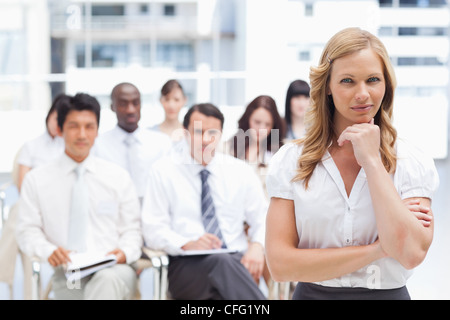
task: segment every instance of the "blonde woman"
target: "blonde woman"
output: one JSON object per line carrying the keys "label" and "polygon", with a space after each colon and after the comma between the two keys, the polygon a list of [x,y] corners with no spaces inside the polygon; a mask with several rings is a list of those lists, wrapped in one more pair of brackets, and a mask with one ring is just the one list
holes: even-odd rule
{"label": "blonde woman", "polygon": [[271,201],[267,217],[266,249],[269,268],[275,281],[299,281],[292,299],[411,299],[405,284],[413,269],[424,260],[433,237],[433,215],[430,208],[432,195],[438,184],[438,176],[432,159],[399,139],[392,124],[393,102],[396,80],[387,51],[378,38],[358,28],[348,28],[339,32],[330,39],[323,52],[318,66],[311,68],[310,76],[311,90],[311,107],[307,114],[307,132],[302,140],[284,145],[271,160],[267,181],[267,186]]}

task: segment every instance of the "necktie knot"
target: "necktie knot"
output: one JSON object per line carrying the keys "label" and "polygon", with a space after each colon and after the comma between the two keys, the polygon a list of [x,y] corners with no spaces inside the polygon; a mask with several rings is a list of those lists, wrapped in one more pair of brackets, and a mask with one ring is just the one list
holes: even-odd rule
{"label": "necktie knot", "polygon": [[125,145],[128,147],[132,146],[136,141],[136,139],[133,134],[128,134],[124,140]]}
{"label": "necktie knot", "polygon": [[205,183],[207,180],[209,176],[210,172],[208,170],[204,169],[201,171],[200,172],[202,183]]}
{"label": "necktie knot", "polygon": [[79,165],[75,168],[75,172],[78,179],[82,177],[83,176],[85,171],[85,167],[81,165]]}

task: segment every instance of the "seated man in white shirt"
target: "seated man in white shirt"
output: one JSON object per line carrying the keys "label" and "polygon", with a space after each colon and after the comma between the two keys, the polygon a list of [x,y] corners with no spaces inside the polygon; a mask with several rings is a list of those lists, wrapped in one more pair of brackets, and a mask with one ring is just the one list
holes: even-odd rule
{"label": "seated man in white shirt", "polygon": [[[58,129],[65,142],[65,152],[53,162],[30,171],[25,177],[20,195],[16,237],[21,250],[30,256],[36,256],[47,261],[54,267],[53,290],[56,299],[123,299],[132,298],[135,293],[137,280],[135,270],[129,265],[140,257],[142,243],[139,204],[135,188],[127,171],[117,165],[91,155],[90,150],[97,136],[100,114],[100,106],[95,98],[86,94],[77,94],[71,99],[69,104],[58,111]],[[101,270],[74,283],[68,283],[63,268],[70,260],[70,256],[75,252],[82,253],[98,252],[99,255],[114,254],[118,264]],[[77,183],[78,168],[83,168],[82,183]],[[74,204],[79,206],[76,211],[71,209]]]}
{"label": "seated man in white shirt", "polygon": [[113,88],[111,95],[111,109],[116,113],[117,119],[117,124],[113,129],[102,134],[97,138],[94,149],[94,154],[107,160],[114,162],[128,170],[137,190],[138,196],[141,201],[145,190],[147,178],[147,174],[153,162],[168,151],[172,144],[172,142],[168,136],[160,132],[139,127],[141,104],[141,98],[139,90],[132,83],[120,83]]}
{"label": "seated man in white shirt", "polygon": [[[259,288],[257,282],[261,277],[264,265],[264,249],[265,219],[267,204],[261,184],[253,169],[243,161],[214,151],[221,137],[224,119],[222,114],[213,104],[199,104],[194,106],[186,113],[183,124],[186,130],[186,147],[174,150],[167,156],[156,161],[149,176],[149,181],[144,199],[142,212],[144,241],[149,248],[167,251],[170,256],[168,276],[169,292],[174,299],[242,299],[246,300],[265,299],[264,295]],[[207,185],[202,183],[204,169],[208,170]],[[244,228],[244,220],[250,226],[247,237]],[[215,230],[209,230],[212,224]]]}

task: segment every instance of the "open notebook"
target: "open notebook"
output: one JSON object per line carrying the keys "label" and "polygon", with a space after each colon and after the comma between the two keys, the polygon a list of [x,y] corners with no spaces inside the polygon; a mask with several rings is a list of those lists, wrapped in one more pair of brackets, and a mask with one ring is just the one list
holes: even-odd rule
{"label": "open notebook", "polygon": [[183,251],[180,255],[186,256],[191,255],[205,255],[214,254],[229,253],[233,253],[238,252],[237,250],[229,249],[211,249],[209,250],[187,250]]}
{"label": "open notebook", "polygon": [[68,263],[65,269],[65,274],[67,279],[71,281],[83,278],[97,271],[102,269],[113,265],[117,263],[116,255],[111,254],[106,256],[105,253],[93,252],[86,252],[84,253],[70,253],[71,262]]}

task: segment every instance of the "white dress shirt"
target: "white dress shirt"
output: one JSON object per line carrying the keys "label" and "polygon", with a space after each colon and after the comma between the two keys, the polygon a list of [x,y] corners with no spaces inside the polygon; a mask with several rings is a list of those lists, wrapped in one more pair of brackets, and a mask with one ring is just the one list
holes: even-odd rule
{"label": "white dress shirt", "polygon": [[35,168],[54,160],[64,152],[64,141],[62,137],[57,136],[53,138],[50,135],[46,130],[45,132],[36,138],[28,141],[24,144],[20,152],[17,160],[18,164],[20,164],[31,168]]}
{"label": "white dress shirt", "polygon": [[139,198],[143,197],[147,181],[147,172],[155,160],[167,153],[173,143],[167,135],[153,130],[137,128],[133,133],[128,133],[116,125],[113,129],[104,133],[97,138],[92,153],[102,158],[115,163],[128,170],[128,147],[125,141],[131,134],[137,143],[138,153],[138,157],[134,160],[133,169],[141,173],[132,176]]}
{"label": "white dress shirt", "polygon": [[196,240],[205,233],[201,214],[201,184],[200,171],[206,168],[210,173],[208,180],[221,231],[228,249],[242,251],[246,251],[248,247],[248,241],[244,229],[244,220],[250,225],[249,232],[250,241],[255,241],[264,246],[265,228],[265,219],[267,211],[267,204],[261,184],[253,169],[243,161],[221,153],[216,153],[212,161],[205,167],[193,160],[184,141],[184,147],[175,149],[165,157],[155,163],[149,176],[149,181],[143,204],[142,212],[144,240],[148,247],[165,251],[172,255],[177,255],[184,251],[180,248],[189,241]]}
{"label": "white dress shirt", "polygon": [[[41,167],[32,170],[25,176],[19,202],[16,233],[19,246],[28,256],[36,255],[45,261],[58,246],[67,247],[70,209],[72,190],[76,177],[75,168],[78,164],[63,153],[57,160]],[[117,165],[91,155],[83,163],[86,168],[84,179],[89,189],[89,220],[86,243],[88,251],[108,252],[116,248],[122,249],[126,255],[127,263],[131,263],[139,258],[141,253],[142,237],[140,226],[140,210],[139,203],[134,186],[127,171]]]}
{"label": "white dress shirt", "polygon": [[[361,169],[355,181],[349,197],[345,190],[344,184],[336,165],[328,152],[323,156],[322,161],[318,163],[310,180],[308,190],[304,189],[303,181],[292,183],[291,179],[296,175],[297,164],[301,151],[301,147],[293,143],[288,143],[275,154],[270,164],[267,179],[268,196],[294,200],[296,225],[299,238],[298,248],[327,248],[366,245],[374,242],[378,236],[374,211],[365,172]],[[422,197],[431,198],[440,181],[432,159],[398,139],[397,146],[397,155],[398,159],[395,173],[391,175],[394,185],[402,199],[413,197]],[[389,289],[403,287],[412,272],[407,270],[398,262],[392,258],[384,258],[373,262],[357,271],[337,278],[317,283],[333,287],[364,287],[374,289]]]}

